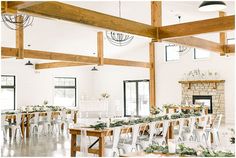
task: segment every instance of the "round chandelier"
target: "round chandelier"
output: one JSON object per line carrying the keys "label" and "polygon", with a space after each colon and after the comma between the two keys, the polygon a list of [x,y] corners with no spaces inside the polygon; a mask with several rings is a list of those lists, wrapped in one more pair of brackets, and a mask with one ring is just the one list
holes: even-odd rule
{"label": "round chandelier", "polygon": [[[106,36],[109,42],[114,45],[117,46],[123,46],[127,45],[131,42],[134,37],[135,36],[133,36],[119,32],[110,31],[106,31]],[[121,19],[121,1],[119,1],[119,16]]]}
{"label": "round chandelier", "polygon": [[[32,25],[34,18],[34,17],[24,14],[17,14],[13,15],[5,14],[0,15],[2,16],[3,23],[10,29],[12,30],[16,30],[21,27],[25,28],[29,26],[33,26]],[[21,19],[21,21],[18,20]]]}

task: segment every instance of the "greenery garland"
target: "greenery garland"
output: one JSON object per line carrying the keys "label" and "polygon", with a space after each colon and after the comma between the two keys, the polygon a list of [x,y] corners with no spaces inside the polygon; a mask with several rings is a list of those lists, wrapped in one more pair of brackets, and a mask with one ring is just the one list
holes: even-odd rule
{"label": "greenery garland", "polygon": [[[183,144],[179,144],[178,147],[177,151],[176,149],[176,154],[179,154],[181,156],[187,156],[210,157],[235,157],[235,154],[231,152],[218,151],[214,151],[207,148],[205,148],[201,146],[201,149],[198,151],[195,150],[195,149],[188,147],[187,147]],[[152,144],[154,145],[151,145],[145,149],[144,148],[144,152],[149,153],[153,153],[155,152],[164,154],[168,154],[168,146],[161,146],[156,144]]]}

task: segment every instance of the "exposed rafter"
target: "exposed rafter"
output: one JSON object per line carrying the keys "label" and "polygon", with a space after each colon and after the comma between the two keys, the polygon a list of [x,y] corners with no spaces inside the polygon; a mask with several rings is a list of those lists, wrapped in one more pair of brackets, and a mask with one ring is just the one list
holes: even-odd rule
{"label": "exposed rafter", "polygon": [[[27,58],[39,59],[52,60],[57,60],[67,62],[75,62],[91,64],[98,64],[98,58],[96,57],[87,56],[71,54],[58,53],[52,52],[43,51],[35,50],[31,50],[25,49],[24,52],[24,57]],[[149,68],[149,63],[145,62],[134,61],[126,60],[114,59],[104,58],[104,64],[111,65],[126,66],[141,67],[145,68]],[[1,47],[1,55],[4,56],[17,57],[17,49],[15,48]]]}
{"label": "exposed rafter", "polygon": [[104,64],[104,60],[103,45],[103,32],[98,32],[97,35],[97,51],[98,61],[99,59],[98,65],[103,65]]}
{"label": "exposed rafter", "polygon": [[158,39],[168,39],[181,37],[186,36],[190,36],[200,34],[216,32],[226,31],[235,29],[235,17],[233,14],[232,16],[228,16],[210,19],[197,21],[184,23],[166,26],[160,27],[158,29]]}
{"label": "exposed rafter", "polygon": [[35,64],[35,69],[45,69],[54,68],[69,67],[77,66],[81,66],[90,65],[85,63],[71,62],[50,62],[52,63],[47,63]]}

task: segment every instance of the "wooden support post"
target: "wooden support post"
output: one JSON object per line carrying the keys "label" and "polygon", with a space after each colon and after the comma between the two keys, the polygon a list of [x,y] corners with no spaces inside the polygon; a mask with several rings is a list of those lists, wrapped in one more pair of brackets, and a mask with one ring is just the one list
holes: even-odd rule
{"label": "wooden support post", "polygon": [[17,25],[16,28],[17,28],[16,31],[16,47],[18,50],[18,54],[16,59],[23,59],[24,57],[24,39],[23,24],[23,16],[17,16],[17,22],[20,23],[15,25]]}
{"label": "wooden support post", "polygon": [[103,46],[103,32],[98,32],[97,35],[97,51],[98,61],[98,65],[104,65],[104,61]]}
{"label": "wooden support post", "polygon": [[150,84],[149,82],[150,88],[150,109],[153,108],[157,107],[156,106],[156,100],[155,96],[156,98],[155,87],[155,43],[151,42],[149,45],[149,50],[150,66],[149,70],[150,76]]}
{"label": "wooden support post", "polygon": [[[219,35],[220,40],[220,44],[223,48],[223,51],[221,52],[220,53],[221,56],[224,56],[226,52],[225,46],[223,46],[227,44],[226,43],[227,36],[226,32],[220,32]],[[222,11],[219,12],[219,17],[223,17],[226,16],[226,13]]]}
{"label": "wooden support post", "polygon": [[[151,111],[151,108],[156,108],[156,93],[155,76],[155,43],[153,42],[152,41],[149,45],[149,60],[150,66],[149,70],[150,76],[150,109]],[[162,24],[162,5],[161,1],[152,1],[151,4],[151,22],[152,26],[156,27],[160,27]]]}

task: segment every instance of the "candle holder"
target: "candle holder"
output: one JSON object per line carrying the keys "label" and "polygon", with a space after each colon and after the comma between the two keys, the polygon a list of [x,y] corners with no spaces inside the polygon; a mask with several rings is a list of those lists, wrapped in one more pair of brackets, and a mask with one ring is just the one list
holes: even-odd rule
{"label": "candle holder", "polygon": [[168,149],[169,153],[176,153],[176,143],[175,139],[168,139]]}

